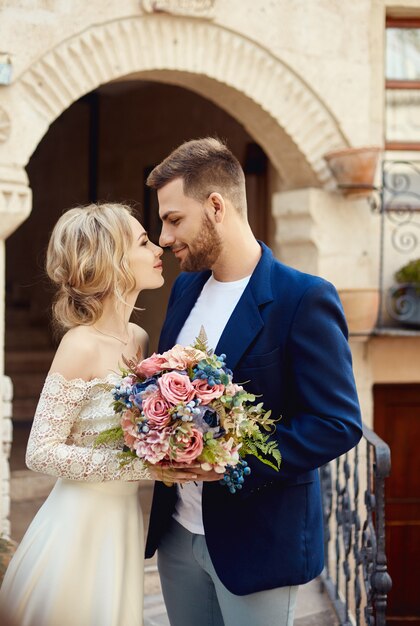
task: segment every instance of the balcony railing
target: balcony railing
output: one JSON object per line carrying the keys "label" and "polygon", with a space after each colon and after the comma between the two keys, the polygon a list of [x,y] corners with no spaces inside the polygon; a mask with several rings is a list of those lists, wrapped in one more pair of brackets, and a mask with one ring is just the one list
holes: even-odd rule
{"label": "balcony railing", "polygon": [[333,604],[341,626],[359,625],[376,626],[385,626],[387,595],[391,588],[391,579],[387,571],[387,561],[385,551],[385,521],[384,490],[385,480],[390,472],[390,450],[386,443],[364,425],[362,439],[355,449],[321,468],[321,482],[323,498],[325,559],[325,568],[322,575],[322,582]]}

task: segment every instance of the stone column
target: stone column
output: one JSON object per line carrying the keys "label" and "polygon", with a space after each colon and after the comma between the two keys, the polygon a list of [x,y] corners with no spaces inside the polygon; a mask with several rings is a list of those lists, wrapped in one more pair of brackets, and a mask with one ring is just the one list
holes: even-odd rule
{"label": "stone column", "polygon": [[5,240],[29,215],[31,208],[31,191],[28,185],[28,180],[24,167],[0,165],[0,434],[1,438],[0,445],[0,535],[8,537],[10,533],[10,523],[9,519],[10,507],[10,484],[9,460],[12,438],[12,384],[10,379],[4,375],[4,347],[5,325]]}
{"label": "stone column", "polygon": [[10,514],[10,475],[9,462],[12,440],[12,400],[13,392],[11,379],[6,376],[2,376],[2,429],[1,433],[2,437],[0,474],[1,478],[1,503],[0,507],[1,517],[1,529],[0,536],[10,539],[10,522],[9,518]]}
{"label": "stone column", "polygon": [[305,188],[296,190],[274,193],[272,197],[272,213],[275,223],[275,249],[277,257],[287,264],[306,272],[322,276],[333,283],[339,289],[358,287],[378,287],[379,241],[379,215],[372,214],[366,199],[348,199],[333,191],[315,188]]}

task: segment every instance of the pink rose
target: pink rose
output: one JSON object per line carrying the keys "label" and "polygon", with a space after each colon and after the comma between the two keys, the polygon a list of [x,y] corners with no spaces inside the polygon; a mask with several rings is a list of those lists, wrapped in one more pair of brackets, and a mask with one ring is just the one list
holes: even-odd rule
{"label": "pink rose", "polygon": [[168,460],[170,428],[165,428],[161,430],[152,430],[143,438],[137,441],[135,445],[136,453],[139,458],[148,462],[154,465],[165,459]]}
{"label": "pink rose", "polygon": [[171,419],[169,412],[170,406],[160,392],[155,392],[143,398],[142,409],[148,420],[150,427],[154,428],[161,429],[168,425]]}
{"label": "pink rose", "polygon": [[194,365],[206,357],[205,353],[189,346],[185,347],[177,343],[172,349],[164,353],[161,357],[165,357],[168,370],[169,369],[174,369],[185,370],[190,366]]}
{"label": "pink rose", "polygon": [[149,358],[145,359],[138,364],[135,369],[136,374],[140,376],[144,376],[148,378],[161,371],[165,368],[166,360],[161,354],[153,353]]}
{"label": "pink rose", "polygon": [[172,440],[174,447],[171,452],[173,458],[176,462],[190,464],[200,455],[203,449],[203,440],[202,435],[198,430],[191,426],[187,431],[179,429],[173,435]]}
{"label": "pink rose", "polygon": [[212,387],[208,385],[206,381],[201,379],[197,379],[191,382],[194,387],[196,392],[196,396],[201,400],[202,404],[209,404],[213,399],[221,397],[223,395],[225,387],[221,384],[217,384]]}
{"label": "pink rose", "polygon": [[159,387],[162,394],[167,401],[174,405],[192,400],[195,394],[195,389],[188,376],[177,372],[170,372],[162,375],[158,382]]}
{"label": "pink rose", "polygon": [[126,411],[123,416],[121,421],[121,425],[123,430],[124,436],[124,442],[130,449],[134,449],[134,445],[137,440],[138,436],[138,432],[137,427],[134,421],[134,416],[132,412]]}

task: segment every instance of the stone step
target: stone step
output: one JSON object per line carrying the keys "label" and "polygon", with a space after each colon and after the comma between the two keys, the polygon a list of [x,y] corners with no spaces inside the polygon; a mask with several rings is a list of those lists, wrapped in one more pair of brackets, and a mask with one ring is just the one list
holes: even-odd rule
{"label": "stone step", "polygon": [[28,469],[21,470],[11,471],[10,490],[13,501],[29,500],[39,498],[46,498],[57,480],[56,477],[34,472]]}
{"label": "stone step", "polygon": [[38,402],[39,396],[35,397],[27,398],[22,398],[14,399],[12,403],[12,418],[13,422],[32,422]]}
{"label": "stone step", "polygon": [[24,350],[6,350],[5,355],[5,374],[12,377],[15,373],[20,374],[26,372],[35,372],[39,373],[48,371],[55,353],[50,346],[48,349],[40,350],[32,350],[27,348]]}
{"label": "stone step", "polygon": [[18,326],[24,327],[27,323],[29,316],[29,310],[26,308],[14,308],[6,307],[5,315],[5,319],[6,329]]}
{"label": "stone step", "polygon": [[13,307],[7,306],[6,308],[5,315],[6,329],[13,328],[18,326],[21,328],[27,328],[32,324],[30,307]]}
{"label": "stone step", "polygon": [[42,389],[46,374],[45,372],[37,373],[14,373],[11,377],[13,385],[13,394],[14,402],[19,399],[38,398]]}
{"label": "stone step", "polygon": [[5,336],[5,344],[6,350],[15,351],[33,349],[51,349],[51,339],[48,330],[43,328],[12,328],[7,329]]}

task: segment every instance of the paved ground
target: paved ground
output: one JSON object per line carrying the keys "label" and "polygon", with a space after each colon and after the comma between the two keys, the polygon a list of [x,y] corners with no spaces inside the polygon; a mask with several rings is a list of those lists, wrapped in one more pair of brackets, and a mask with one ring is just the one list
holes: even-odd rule
{"label": "paved ground", "polygon": [[[19,542],[34,515],[45,499],[56,480],[50,477],[34,473],[24,469],[24,452],[20,442],[19,432],[15,432],[14,452],[11,464],[11,492],[12,496],[11,511],[12,539]],[[301,587],[299,591],[295,621],[295,626],[337,626],[338,622],[332,610],[328,597],[320,591],[320,582],[316,580]],[[155,559],[146,561],[144,620],[144,626],[169,626],[169,621],[164,607]],[[148,481],[144,481],[140,488],[140,497],[144,514],[145,529],[148,523],[152,490],[152,484]]]}
{"label": "paved ground", "polygon": [[[295,618],[294,626],[337,626],[338,622],[332,610],[328,599],[319,589],[319,581],[315,580],[308,584],[301,587],[299,591],[297,608]],[[144,613],[144,626],[169,626],[170,624],[166,613],[161,593],[152,594],[147,592],[145,596]],[[148,571],[146,568],[146,579],[152,577],[157,576],[156,566],[149,566]]]}

